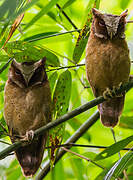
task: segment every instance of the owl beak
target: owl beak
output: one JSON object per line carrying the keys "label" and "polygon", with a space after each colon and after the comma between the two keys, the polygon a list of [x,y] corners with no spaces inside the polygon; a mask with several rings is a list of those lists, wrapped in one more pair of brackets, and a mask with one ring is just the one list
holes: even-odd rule
{"label": "owl beak", "polygon": [[111,32],[110,34],[110,38],[112,41],[113,37],[113,32]]}
{"label": "owl beak", "polygon": [[27,87],[32,76],[32,74],[30,75],[28,74],[27,76],[25,73],[24,78],[25,81]]}

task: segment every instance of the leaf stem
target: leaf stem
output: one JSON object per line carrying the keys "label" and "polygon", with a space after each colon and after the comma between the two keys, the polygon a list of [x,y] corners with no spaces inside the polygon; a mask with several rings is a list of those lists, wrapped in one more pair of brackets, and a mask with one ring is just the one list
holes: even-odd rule
{"label": "leaf stem", "polygon": [[82,66],[85,66],[85,64],[77,64],[73,66],[64,66],[57,68],[45,71],[47,72],[59,70],[69,68],[74,68]]}
{"label": "leaf stem", "polygon": [[63,11],[59,4],[56,4],[57,7],[62,13],[70,23],[74,28],[75,29],[79,32],[80,32],[77,27],[68,16],[64,11],[64,9]]}
{"label": "leaf stem", "polygon": [[77,156],[92,163],[98,167],[102,168],[100,169],[106,169],[92,160],[84,156],[70,150],[64,147],[62,147],[62,149]]}
{"label": "leaf stem", "polygon": [[79,32],[82,30],[80,29],[75,29],[77,30],[68,31],[60,33],[58,33],[50,35],[37,38],[29,40],[25,40],[23,41],[30,42],[39,41],[40,40],[53,37],[62,35],[75,32]]}
{"label": "leaf stem", "polygon": [[0,69],[0,74],[7,68],[9,64],[13,59],[14,58],[10,58],[6,64]]}
{"label": "leaf stem", "polygon": [[[68,148],[73,147],[78,147],[85,148],[83,147],[91,148],[104,149],[108,148],[108,146],[104,146],[90,145],[81,144],[69,143],[65,144],[67,143],[63,144],[54,146],[57,148],[64,147],[68,147],[66,148],[70,147]],[[124,149],[120,149],[123,150],[128,151],[132,148],[122,148]],[[50,147],[52,146],[48,146],[48,147],[45,148],[47,149],[52,148]],[[131,151],[133,151],[132,149]]]}

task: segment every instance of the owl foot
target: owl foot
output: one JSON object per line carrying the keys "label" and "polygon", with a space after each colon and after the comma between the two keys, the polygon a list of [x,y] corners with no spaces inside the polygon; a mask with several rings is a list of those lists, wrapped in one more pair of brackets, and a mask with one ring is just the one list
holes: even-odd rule
{"label": "owl foot", "polygon": [[110,99],[115,97],[119,97],[123,96],[123,93],[122,93],[118,95],[117,90],[118,92],[118,88],[119,90],[122,86],[122,81],[117,87],[115,86],[114,85],[112,89],[107,88],[103,93],[104,100],[105,99]]}
{"label": "owl foot", "polygon": [[28,141],[32,141],[34,137],[34,132],[35,131],[31,130],[26,132],[26,136]]}
{"label": "owl foot", "polygon": [[28,131],[27,130],[25,135],[21,137],[21,141],[31,142],[33,140],[34,136],[34,131],[32,130]]}
{"label": "owl foot", "polygon": [[103,95],[104,99],[110,99],[114,97],[115,97],[115,95],[114,91],[108,88],[103,92]]}

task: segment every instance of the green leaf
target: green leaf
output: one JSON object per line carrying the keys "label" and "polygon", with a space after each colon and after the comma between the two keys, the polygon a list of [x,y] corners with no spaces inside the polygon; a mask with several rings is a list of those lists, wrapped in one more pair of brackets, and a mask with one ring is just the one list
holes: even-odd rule
{"label": "green leaf", "polygon": [[46,64],[54,66],[58,66],[60,65],[59,60],[57,56],[51,52],[47,50],[46,49],[39,46],[37,46],[31,43],[28,43],[20,41],[17,41],[13,42],[7,43],[4,49],[9,56],[15,58],[18,62],[31,61],[36,61],[44,57],[45,56],[47,60],[46,63]]}
{"label": "green leaf", "polygon": [[77,0],[69,0],[63,5],[62,9],[65,9],[66,8],[76,1]]}
{"label": "green leaf", "polygon": [[59,1],[57,0],[52,0],[43,8],[42,9],[29,23],[25,26],[24,30],[25,30],[31,26],[39,19],[43,16],[48,13],[48,11]]}
{"label": "green leaf", "polygon": [[90,2],[89,0],[89,4],[88,15],[87,20],[81,31],[77,40],[76,45],[74,49],[73,56],[73,60],[77,63],[79,62],[82,55],[86,46],[90,32],[90,28],[92,20],[92,13],[91,11],[92,7],[96,7],[97,9],[99,8],[100,0],[91,0]]}
{"label": "green leaf", "polygon": [[[69,102],[71,93],[71,89],[72,79],[71,74],[68,69],[62,73],[60,75],[56,85],[53,97],[53,106],[54,108],[53,113],[54,119],[55,119],[63,115],[68,112]],[[56,127],[51,130],[50,129],[49,137],[48,142],[49,140],[49,145],[52,147],[50,151],[49,149],[49,154],[51,161],[51,165],[52,167],[58,150],[59,149],[55,148],[55,145],[57,145],[61,144],[63,135],[64,135],[65,126],[64,123]]]}
{"label": "green leaf", "polygon": [[[33,0],[25,4],[20,8],[19,9],[15,14],[13,17],[14,19],[24,12],[30,8],[40,0]],[[9,0],[9,1],[10,1],[11,0]]]}
{"label": "green leaf", "polygon": [[105,177],[104,180],[107,180],[114,179],[114,180],[118,177],[120,176],[124,169],[125,169],[129,166],[133,164],[133,152],[130,151],[128,152],[118,161],[114,164],[114,165],[109,171]]}
{"label": "green leaf", "polygon": [[119,126],[123,128],[133,129],[133,116],[123,116],[120,118],[120,122]]}
{"label": "green leaf", "polygon": [[[4,117],[3,117],[0,119],[0,139],[6,136],[5,133],[8,132],[8,128],[7,128],[6,122],[5,122]],[[3,129],[4,126],[4,129]],[[6,129],[4,130],[4,129]],[[6,132],[5,131],[6,130]]]}
{"label": "green leaf", "polygon": [[11,0],[4,0],[2,5],[0,7],[0,19],[1,21],[6,14],[8,19],[10,16],[12,16],[12,15],[15,11],[17,7],[17,1],[15,0],[9,1]]}
{"label": "green leaf", "polygon": [[110,165],[108,166],[110,167],[106,167],[106,169],[101,172],[95,179],[96,180],[104,180],[105,175],[107,174],[110,169],[114,164],[114,163]]}
{"label": "green leaf", "polygon": [[54,109],[54,113],[55,117],[58,117],[63,115],[68,111],[69,103],[71,92],[71,87],[72,79],[71,74],[69,70],[67,70],[63,72],[59,77],[55,90],[53,97]]}
{"label": "green leaf", "polygon": [[5,82],[4,84],[0,84],[0,92],[4,90]]}
{"label": "green leaf", "polygon": [[58,73],[56,71],[50,75],[49,79],[50,85],[51,93],[53,96],[53,94],[55,87],[55,83],[57,79],[58,75]]}
{"label": "green leaf", "polygon": [[96,156],[95,160],[99,160],[107,158],[113,155],[118,152],[126,146],[132,141],[133,141],[133,136],[128,136],[130,137],[126,138],[125,139],[115,143],[115,144],[112,145],[106,148],[106,149]]}
{"label": "green leaf", "polygon": [[120,2],[120,7],[124,10],[128,7],[128,3],[129,4],[131,0],[122,0],[118,1]]}
{"label": "green leaf", "polygon": [[41,33],[28,37],[23,40],[24,41],[29,42],[30,41],[34,41],[38,39],[41,40],[39,39],[43,39],[47,38],[47,36],[58,33],[59,32],[48,32],[44,33]]}

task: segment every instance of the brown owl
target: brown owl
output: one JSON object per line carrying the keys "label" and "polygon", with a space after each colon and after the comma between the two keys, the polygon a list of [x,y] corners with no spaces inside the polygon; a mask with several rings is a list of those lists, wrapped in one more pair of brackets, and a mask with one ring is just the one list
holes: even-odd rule
{"label": "brown owl", "polygon": [[[37,62],[27,62],[19,63],[14,60],[11,64],[10,70],[9,71],[9,75],[8,79],[6,83],[4,97],[4,117],[6,121],[7,125],[9,129],[9,135],[10,133],[12,143],[13,143],[19,140],[27,134],[45,125],[51,121],[51,98],[49,82],[45,70],[45,57],[43,59]],[[44,133],[44,134],[39,136],[32,141],[28,144],[26,143],[15,152],[17,158],[21,166],[24,176],[33,176],[38,169],[41,163],[43,156],[45,146],[48,134]]]}
{"label": "brown owl", "polygon": [[[93,15],[93,19],[91,31],[87,46],[86,53],[86,69],[87,77],[92,88],[93,92],[96,97],[103,95],[107,90],[117,88],[122,83],[128,82],[129,78],[130,68],[130,63],[129,52],[127,44],[125,40],[125,34],[124,34],[126,22],[127,10],[123,12],[120,16],[116,15],[108,14],[103,14],[97,10],[93,8],[92,11]],[[118,120],[124,105],[124,101],[125,95],[124,93],[119,97],[114,97],[98,105],[101,120],[104,126],[113,127],[118,123]]]}

